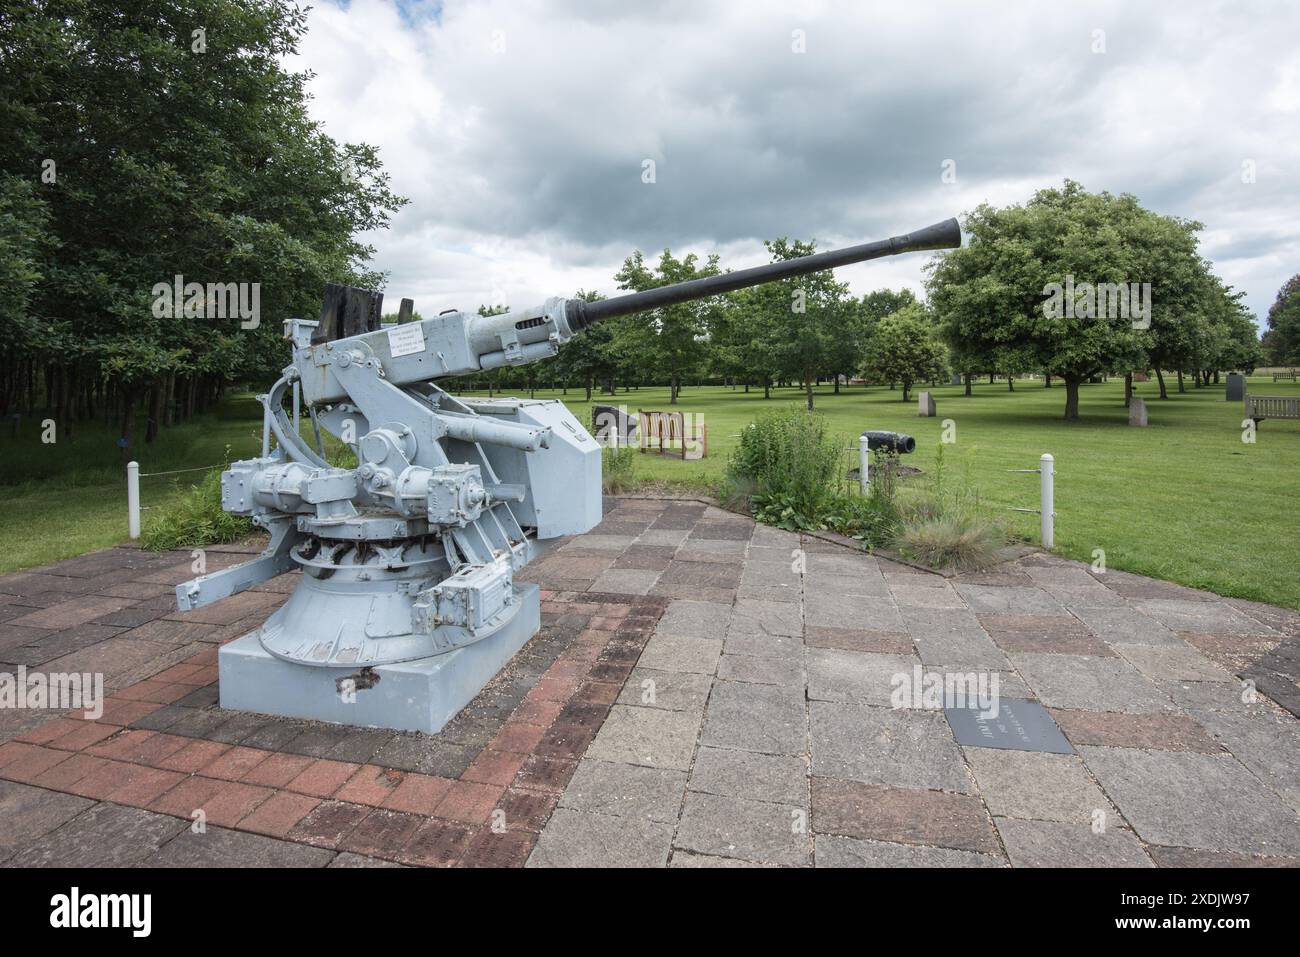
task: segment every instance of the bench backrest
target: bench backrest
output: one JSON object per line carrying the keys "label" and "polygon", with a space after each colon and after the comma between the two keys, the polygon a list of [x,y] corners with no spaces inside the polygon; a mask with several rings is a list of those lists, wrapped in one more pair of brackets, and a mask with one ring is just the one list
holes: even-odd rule
{"label": "bench backrest", "polygon": [[1293,418],[1300,419],[1300,396],[1261,396],[1248,394],[1245,398],[1246,408],[1246,417],[1251,418]]}

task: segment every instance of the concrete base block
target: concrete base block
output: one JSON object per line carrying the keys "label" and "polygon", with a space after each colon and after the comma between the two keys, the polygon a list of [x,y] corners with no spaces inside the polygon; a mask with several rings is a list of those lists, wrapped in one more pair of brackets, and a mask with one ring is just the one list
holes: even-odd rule
{"label": "concrete base block", "polygon": [[932,395],[927,391],[920,393],[918,399],[918,416],[923,417],[934,417],[936,414],[936,403]]}
{"label": "concrete base block", "polygon": [[[486,684],[540,628],[540,588],[533,583],[514,584],[519,613],[493,636],[442,655],[358,671],[355,667],[315,667],[292,663],[271,655],[262,647],[257,630],[223,646],[218,653],[220,705],[224,708],[351,725],[435,733],[471,701]],[[342,690],[355,689],[354,695],[344,694]]]}

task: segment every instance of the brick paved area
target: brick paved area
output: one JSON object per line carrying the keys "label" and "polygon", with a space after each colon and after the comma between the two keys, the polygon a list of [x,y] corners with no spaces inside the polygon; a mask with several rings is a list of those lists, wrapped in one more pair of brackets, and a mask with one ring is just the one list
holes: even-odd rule
{"label": "brick paved area", "polygon": [[[0,861],[9,865],[322,866],[460,865],[849,866],[1300,864],[1300,725],[1269,697],[1243,702],[1242,674],[1288,708],[1297,701],[1300,614],[1035,554],[981,574],[945,579],[683,500],[616,499],[595,531],[562,543],[526,571],[544,589],[543,630],[439,736],[356,729],[220,710],[216,705],[216,648],[259,625],[295,584],[292,574],[190,615],[173,611],[172,585],[191,576],[190,554],[113,549],[0,579],[0,671],[102,671],[111,696],[99,721],[45,711],[0,709]],[[892,684],[918,666],[933,672],[997,674],[1002,697],[1041,701],[1073,747],[1071,755],[958,745],[942,709],[891,706]],[[247,558],[247,545],[208,550],[208,570]],[[205,832],[190,828],[195,809],[204,813]]]}

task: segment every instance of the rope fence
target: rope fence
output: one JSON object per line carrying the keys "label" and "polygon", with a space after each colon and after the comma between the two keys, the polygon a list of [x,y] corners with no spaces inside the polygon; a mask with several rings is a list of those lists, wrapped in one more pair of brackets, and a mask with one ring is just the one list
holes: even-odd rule
{"label": "rope fence", "polygon": [[216,468],[224,468],[224,463],[188,468],[150,472],[140,472],[138,462],[132,461],[126,465],[127,483],[128,528],[129,538],[133,540],[140,538],[141,526],[141,512],[158,506],[142,506],[140,502],[140,478],[174,475],[195,472],[206,472]]}

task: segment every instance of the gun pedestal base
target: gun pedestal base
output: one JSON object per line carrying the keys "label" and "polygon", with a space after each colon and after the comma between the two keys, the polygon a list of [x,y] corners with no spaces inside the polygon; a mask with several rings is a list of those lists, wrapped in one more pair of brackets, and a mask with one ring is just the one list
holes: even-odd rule
{"label": "gun pedestal base", "polygon": [[325,667],[297,664],[272,656],[263,647],[257,630],[223,646],[218,653],[220,704],[222,708],[359,726],[435,733],[462,710],[540,628],[540,589],[534,584],[521,582],[514,585],[519,612],[493,636],[441,655],[361,670],[354,667]]}

